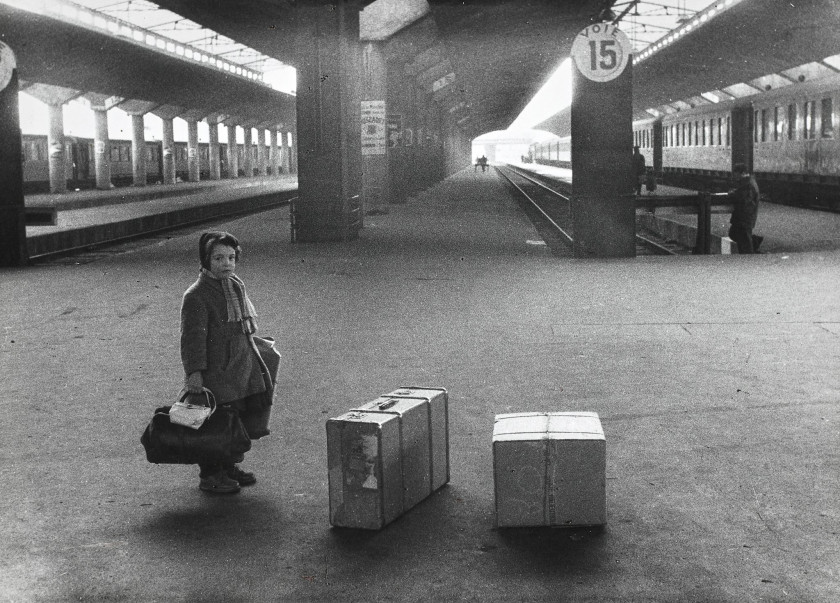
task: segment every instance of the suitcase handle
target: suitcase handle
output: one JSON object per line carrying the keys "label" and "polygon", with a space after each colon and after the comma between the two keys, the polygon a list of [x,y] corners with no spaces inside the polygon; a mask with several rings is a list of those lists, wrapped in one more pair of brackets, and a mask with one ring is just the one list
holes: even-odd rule
{"label": "suitcase handle", "polygon": [[378,409],[380,410],[384,410],[392,407],[399,401],[396,399],[390,399],[386,401],[379,404],[378,405]]}

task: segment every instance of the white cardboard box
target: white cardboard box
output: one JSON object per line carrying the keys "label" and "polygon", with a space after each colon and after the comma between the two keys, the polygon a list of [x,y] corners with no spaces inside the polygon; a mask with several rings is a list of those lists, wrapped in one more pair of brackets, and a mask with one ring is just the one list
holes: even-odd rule
{"label": "white cardboard box", "polygon": [[604,433],[597,412],[531,412],[496,415],[493,438],[494,476],[496,511],[496,525],[500,527],[601,525],[606,523],[605,479],[606,445]]}

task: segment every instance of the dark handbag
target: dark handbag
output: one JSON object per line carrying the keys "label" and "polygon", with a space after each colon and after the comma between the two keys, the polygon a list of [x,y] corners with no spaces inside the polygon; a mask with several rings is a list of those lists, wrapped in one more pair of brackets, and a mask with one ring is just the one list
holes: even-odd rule
{"label": "dark handbag", "polygon": [[151,463],[182,464],[217,463],[228,465],[243,461],[244,453],[251,449],[251,441],[237,411],[221,405],[198,430],[171,423],[168,414],[170,406],[157,408],[152,419],[141,436],[141,442],[145,449],[147,460]]}
{"label": "dark handbag", "polygon": [[241,411],[241,419],[250,438],[259,439],[270,434],[269,424],[273,402],[274,392],[281,356],[274,347],[274,340],[270,338],[263,338],[251,335],[249,339],[260,361],[261,370],[266,388],[265,392],[250,403],[248,408]]}

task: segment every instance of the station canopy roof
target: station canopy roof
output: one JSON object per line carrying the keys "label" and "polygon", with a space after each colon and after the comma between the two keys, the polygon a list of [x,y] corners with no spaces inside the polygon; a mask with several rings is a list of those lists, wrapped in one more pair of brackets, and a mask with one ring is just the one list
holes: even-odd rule
{"label": "station canopy roof", "polygon": [[294,93],[294,72],[289,73],[293,68],[280,60],[265,54],[233,39],[147,0],[71,0],[71,3],[151,33],[206,54],[227,61],[253,73],[260,79],[275,88],[287,92]]}
{"label": "station canopy roof", "polygon": [[[569,56],[576,34],[593,22],[614,21],[628,35],[634,47],[633,104],[635,118],[665,113],[820,77],[840,71],[840,28],[836,27],[838,13],[837,0],[572,0],[560,2],[554,0],[357,0],[362,9],[360,30],[362,41],[381,41],[450,114],[469,137],[508,128]],[[175,46],[227,74],[250,78],[255,83],[268,83],[271,74],[292,73],[298,55],[294,40],[294,8],[311,4],[329,9],[328,0],[238,0],[234,2],[177,0],[0,0],[1,5],[61,5],[64,10],[95,11],[99,17],[147,31],[145,40],[158,35],[157,48]],[[554,117],[529,124],[562,135],[569,133],[555,123],[565,110],[554,98]]]}

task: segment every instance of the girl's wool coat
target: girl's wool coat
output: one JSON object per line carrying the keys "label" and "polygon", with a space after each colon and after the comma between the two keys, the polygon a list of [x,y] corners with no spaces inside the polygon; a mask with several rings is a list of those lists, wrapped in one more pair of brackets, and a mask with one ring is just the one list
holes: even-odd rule
{"label": "girl's wool coat", "polygon": [[218,404],[224,404],[266,391],[265,385],[256,354],[242,328],[241,322],[228,322],[227,307],[221,283],[215,279],[202,278],[193,283],[184,294],[181,311],[181,356],[186,375],[201,370],[204,386],[213,392]]}

